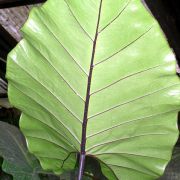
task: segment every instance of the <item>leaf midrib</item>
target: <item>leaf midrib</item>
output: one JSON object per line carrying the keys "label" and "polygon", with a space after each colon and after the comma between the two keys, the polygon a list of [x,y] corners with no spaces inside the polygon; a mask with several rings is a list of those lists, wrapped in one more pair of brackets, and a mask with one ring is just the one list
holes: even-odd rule
{"label": "leaf midrib", "polygon": [[88,111],[89,107],[90,95],[91,87],[92,75],[94,64],[94,60],[96,49],[96,44],[98,36],[99,27],[101,14],[102,2],[102,0],[100,0],[99,10],[98,15],[96,27],[95,38],[94,36],[93,45],[92,54],[90,64],[88,79],[87,86],[86,97],[84,109],[84,114],[83,118],[82,131],[81,148],[81,152],[80,153],[81,155],[85,155],[86,153],[86,149],[85,151],[86,145],[86,131],[88,119]]}

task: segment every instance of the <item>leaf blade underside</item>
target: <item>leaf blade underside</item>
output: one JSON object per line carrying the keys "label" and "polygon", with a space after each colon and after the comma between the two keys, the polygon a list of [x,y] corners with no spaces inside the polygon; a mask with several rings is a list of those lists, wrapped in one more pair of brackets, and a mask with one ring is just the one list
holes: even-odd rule
{"label": "leaf blade underside", "polygon": [[102,7],[96,40],[94,40],[96,32],[100,1],[92,0],[75,1],[67,0],[50,0],[41,7],[33,9],[27,22],[23,28],[24,39],[19,44],[8,56],[8,66],[7,77],[9,81],[9,101],[23,112],[20,123],[21,128],[27,139],[29,150],[36,155],[44,169],[52,170],[57,173],[73,169],[76,161],[76,153],[80,153],[84,109],[86,98],[86,92],[94,41],[96,41],[96,45],[92,68],[93,68],[91,81],[86,140],[86,155],[92,156],[98,159],[106,176],[110,179],[150,179],[154,179],[161,175],[171,155],[172,148],[178,136],[176,121],[180,103],[179,87],[180,83],[175,71],[175,58],[164,37],[157,23],[138,0],[126,0],[102,1]]}

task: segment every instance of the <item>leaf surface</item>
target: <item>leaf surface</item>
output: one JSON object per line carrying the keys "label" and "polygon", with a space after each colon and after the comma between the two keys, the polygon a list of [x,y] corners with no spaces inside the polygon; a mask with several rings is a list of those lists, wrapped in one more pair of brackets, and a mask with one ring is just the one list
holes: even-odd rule
{"label": "leaf surface", "polygon": [[19,44],[8,56],[8,66],[7,77],[9,81],[9,96],[11,103],[22,111],[20,126],[27,139],[29,150],[36,155],[44,169],[51,170],[58,174],[69,170],[74,169],[77,159],[77,154],[84,148],[86,155],[96,158],[100,163],[103,172],[108,179],[137,180],[141,179],[146,180],[155,179],[161,175],[171,156],[171,151],[178,137],[177,124],[177,114],[180,103],[180,82],[175,70],[175,58],[158,24],[145,8],[139,0],[115,0],[111,1],[103,0],[50,0],[41,7],[33,9],[27,22],[23,28],[24,39]]}

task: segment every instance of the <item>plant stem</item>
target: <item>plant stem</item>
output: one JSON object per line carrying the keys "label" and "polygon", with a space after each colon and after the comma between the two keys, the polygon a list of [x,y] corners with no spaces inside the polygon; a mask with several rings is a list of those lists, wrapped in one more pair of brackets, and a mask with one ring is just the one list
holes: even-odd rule
{"label": "plant stem", "polygon": [[84,167],[85,163],[85,154],[81,154],[80,156],[79,167],[78,180],[81,180],[83,176]]}
{"label": "plant stem", "polygon": [[80,158],[79,165],[78,180],[82,180],[84,170],[85,162],[86,150],[85,152],[86,140],[86,133],[88,117],[89,102],[90,98],[90,92],[92,76],[94,60],[95,55],[96,45],[98,34],[98,33],[100,18],[102,4],[102,0],[100,0],[99,12],[98,17],[95,36],[93,43],[93,47],[91,59],[89,74],[88,79],[87,87],[86,98],[84,110],[84,114],[82,128],[82,132],[81,147]]}

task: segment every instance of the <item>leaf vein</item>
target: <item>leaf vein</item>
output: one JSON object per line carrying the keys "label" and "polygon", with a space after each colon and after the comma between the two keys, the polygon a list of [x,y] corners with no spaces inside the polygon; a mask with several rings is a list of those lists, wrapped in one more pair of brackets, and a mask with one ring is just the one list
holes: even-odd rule
{"label": "leaf vein", "polygon": [[84,72],[87,77],[88,75],[87,73],[83,68],[77,61],[76,59],[75,61],[75,59],[67,49],[58,38],[52,31],[48,26],[43,19],[43,17],[42,19],[39,15],[39,17],[41,20],[41,21],[47,29],[53,36],[56,40],[61,46],[62,48],[63,46],[63,48],[72,59],[80,69]]}
{"label": "leaf vein", "polygon": [[[66,140],[66,145],[69,145],[67,146],[72,147],[71,143],[70,145],[69,143],[70,139],[69,141],[66,136],[65,136],[55,129],[48,124],[47,124],[44,122],[40,120],[35,117],[34,117],[31,115],[30,117],[34,118],[37,122],[38,121],[46,126],[56,133],[58,135],[62,136],[65,140],[62,141],[65,141]],[[75,146],[73,144],[73,147],[77,150]],[[55,119],[57,120],[56,117]],[[25,114],[25,113],[24,112],[24,114]],[[29,115],[28,114],[28,116],[29,116]],[[58,120],[58,122],[59,122],[59,121]]]}
{"label": "leaf vein", "polygon": [[68,127],[60,120],[49,110],[44,106],[39,103],[39,102],[28,95],[22,91],[18,88],[17,89],[17,85],[16,87],[13,83],[11,85],[15,87],[13,88],[15,88],[21,92],[23,94],[28,97],[36,103],[45,110],[53,116],[57,121],[61,123],[64,128],[73,136],[78,143],[79,145],[80,143],[80,142],[77,137],[73,134],[72,133]]}
{"label": "leaf vein", "polygon": [[98,93],[114,85],[115,85],[121,81],[129,78],[142,73],[142,74],[153,69],[163,66],[169,63],[165,63],[163,64],[162,64],[152,67],[139,71],[131,74],[119,79],[119,80],[116,81],[106,86],[91,93],[91,95],[97,94]]}
{"label": "leaf vein", "polygon": [[67,5],[69,9],[70,13],[71,13],[75,20],[78,24],[80,27],[91,41],[93,41],[93,40],[86,30],[85,30],[81,24],[76,17],[69,5],[66,0],[63,1],[67,4]]}
{"label": "leaf vein", "polygon": [[78,122],[82,123],[80,119],[68,108],[66,106],[63,102],[62,104],[62,101],[49,90],[48,88],[35,78],[27,71],[21,66],[16,62],[14,61],[19,67],[33,79],[37,82],[39,83],[37,84],[39,84],[47,90],[59,103],[60,101],[60,103],[69,113],[73,115],[73,118],[74,116],[76,120],[77,118]]}
{"label": "leaf vein", "polygon": [[175,83],[177,84],[174,84],[170,86],[165,87],[157,90],[158,91],[154,91],[152,92],[139,97],[123,103],[119,104],[108,109],[104,111],[98,113],[89,117],[88,119],[90,119],[105,113],[117,108],[118,108],[129,103],[133,102],[138,100],[149,96],[157,93],[164,90],[175,86],[180,85],[180,83]]}
{"label": "leaf vein", "polygon": [[118,124],[109,128],[103,130],[91,135],[87,136],[87,140],[88,138],[92,138],[92,137],[100,134],[111,130],[115,128],[117,128],[123,125],[127,124],[132,123],[143,120],[153,117],[154,117],[165,114],[170,113],[176,111],[180,110],[179,109],[178,107],[178,109],[174,109],[170,111],[160,113],[149,116],[147,116],[135,119],[129,120],[125,122]]}
{"label": "leaf vein", "polygon": [[47,58],[32,44],[29,40],[28,42],[34,49],[35,50],[42,56],[40,57],[43,57],[48,63],[55,71],[63,80],[73,92],[74,93],[84,102],[85,102],[83,98],[78,94],[80,93],[77,93],[75,89],[69,84],[71,83],[66,82],[68,81],[64,79],[66,78],[62,77],[64,76],[60,74],[55,66],[53,66],[53,65],[48,58]]}
{"label": "leaf vein", "polygon": [[63,159],[62,159],[55,157],[50,157],[42,156],[36,155],[40,158],[51,159],[55,160],[59,160],[63,162]]}
{"label": "leaf vein", "polygon": [[91,151],[95,148],[100,147],[98,146],[103,146],[109,144],[115,143],[119,141],[130,140],[131,139],[140,137],[145,136],[152,136],[163,135],[167,135],[167,133],[149,133],[145,134],[142,134],[134,136],[127,137],[123,138],[121,138],[114,140],[102,143],[98,144],[97,144],[93,146],[86,150],[88,151],[86,152]]}
{"label": "leaf vein", "polygon": [[62,146],[61,146],[58,144],[54,142],[47,139],[46,139],[39,137],[32,136],[28,135],[26,135],[27,139],[29,136],[29,138],[42,140],[43,141],[45,141],[58,147],[61,148],[66,152],[71,152],[69,150]]}
{"label": "leaf vein", "polygon": [[98,61],[95,65],[94,63],[94,67],[98,65],[104,63],[102,62],[106,62],[106,61],[111,59],[113,57],[121,52],[132,45],[139,40],[149,32],[151,31],[149,30],[151,30],[153,26],[150,27],[150,28],[143,33],[138,37],[122,48],[113,54],[108,57],[104,59],[99,62]]}
{"label": "leaf vein", "polygon": [[106,153],[95,153],[96,156],[107,155],[105,154],[110,155],[122,155],[137,156],[147,158],[151,158],[165,161],[169,161],[166,159],[165,159],[157,157],[145,155],[139,154],[130,153],[124,152],[108,152]]}
{"label": "leaf vein", "polygon": [[130,4],[131,0],[129,0],[122,10],[119,12],[117,16],[113,19],[98,32],[99,33],[101,33],[103,31],[109,26],[116,20],[120,17],[121,14],[125,11],[129,4]]}
{"label": "leaf vein", "polygon": [[133,168],[129,167],[122,166],[118,165],[111,164],[107,164],[107,165],[113,167],[111,166],[122,168],[128,169],[132,171],[132,170],[140,173],[143,174],[151,176],[154,176],[155,178],[159,177],[158,173],[156,176],[153,171],[153,174],[147,173]]}

